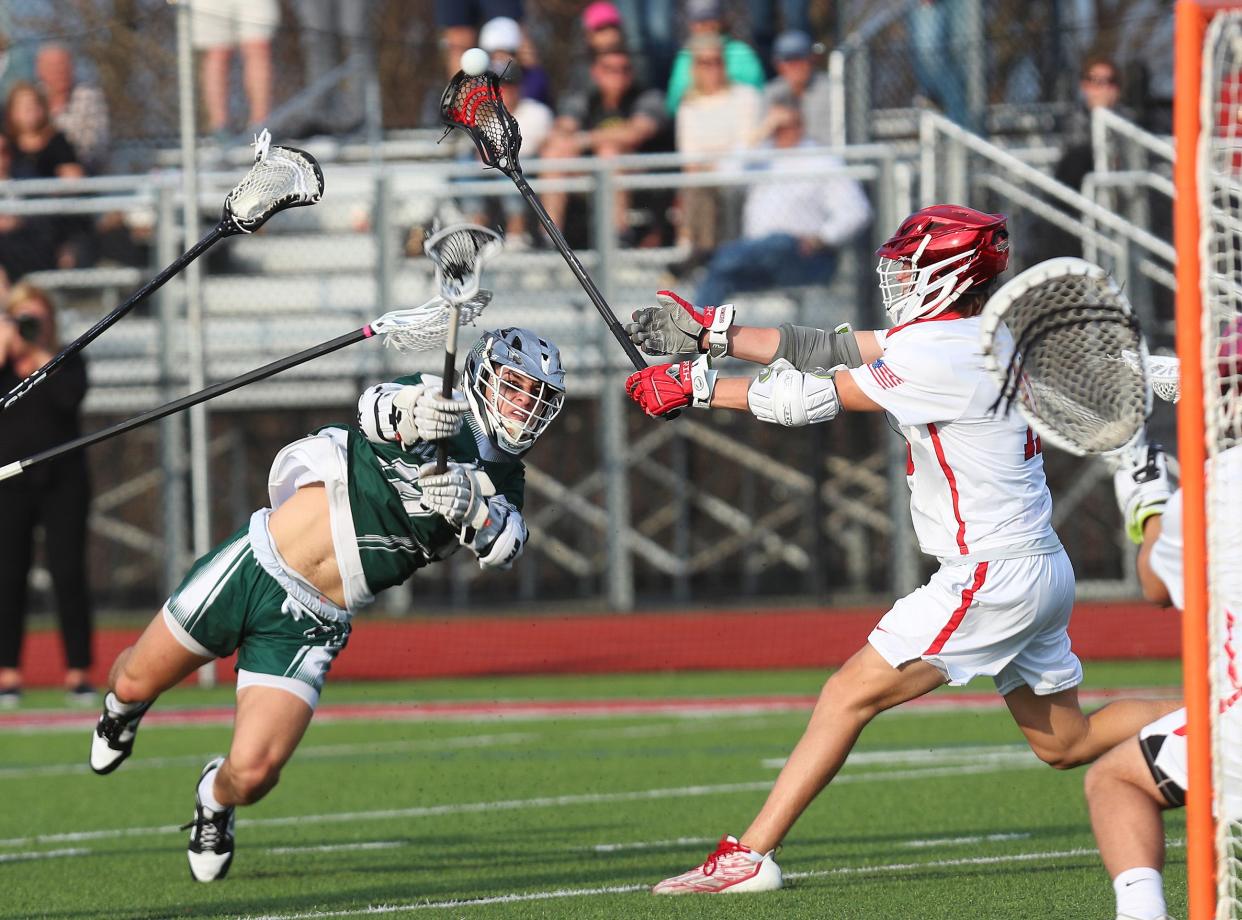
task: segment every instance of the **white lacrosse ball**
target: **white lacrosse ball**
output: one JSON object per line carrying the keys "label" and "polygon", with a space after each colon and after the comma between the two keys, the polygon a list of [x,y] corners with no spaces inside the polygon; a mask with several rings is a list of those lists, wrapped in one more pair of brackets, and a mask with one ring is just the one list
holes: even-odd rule
{"label": "white lacrosse ball", "polygon": [[460,60],[460,67],[467,75],[477,76],[483,73],[488,67],[490,60],[488,53],[480,48],[476,47],[468,50],[463,53]]}

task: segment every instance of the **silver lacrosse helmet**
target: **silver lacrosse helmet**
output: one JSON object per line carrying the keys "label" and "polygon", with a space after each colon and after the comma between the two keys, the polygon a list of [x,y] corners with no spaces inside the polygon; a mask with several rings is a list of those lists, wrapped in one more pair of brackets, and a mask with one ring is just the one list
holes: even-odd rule
{"label": "silver lacrosse helmet", "polygon": [[480,426],[496,447],[510,454],[521,454],[530,448],[562,408],[565,396],[565,376],[558,347],[527,328],[513,327],[484,332],[469,352],[464,367],[465,392]]}

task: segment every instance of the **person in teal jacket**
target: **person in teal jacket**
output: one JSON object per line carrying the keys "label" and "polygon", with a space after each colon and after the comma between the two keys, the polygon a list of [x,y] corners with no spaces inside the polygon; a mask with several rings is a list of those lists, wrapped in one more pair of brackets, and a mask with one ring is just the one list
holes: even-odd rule
{"label": "person in teal jacket", "polygon": [[[724,43],[724,66],[730,82],[750,85],[761,91],[765,85],[766,77],[762,63],[754,49],[744,42],[724,34],[724,16],[722,0],[687,0],[685,8],[690,38],[704,34],[719,35]],[[667,90],[666,105],[670,116],[675,115],[680,104],[691,83],[692,58],[687,44],[678,53],[674,61]]]}

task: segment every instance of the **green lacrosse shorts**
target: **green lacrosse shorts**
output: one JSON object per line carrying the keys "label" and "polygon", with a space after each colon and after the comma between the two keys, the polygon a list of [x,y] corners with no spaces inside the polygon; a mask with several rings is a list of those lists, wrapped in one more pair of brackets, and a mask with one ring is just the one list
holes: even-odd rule
{"label": "green lacrosse shorts", "polygon": [[285,589],[256,561],[246,525],[196,562],[166,603],[162,612],[167,627],[186,649],[203,657],[225,657],[237,650],[237,690],[256,685],[279,688],[295,694],[314,709],[332,662],[348,642],[351,624],[323,619],[288,597]]}

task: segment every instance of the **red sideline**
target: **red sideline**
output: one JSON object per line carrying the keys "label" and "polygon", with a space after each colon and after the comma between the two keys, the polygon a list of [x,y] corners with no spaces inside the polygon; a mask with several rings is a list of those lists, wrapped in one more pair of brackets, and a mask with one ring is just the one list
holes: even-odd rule
{"label": "red sideline", "polygon": [[[549,673],[620,673],[645,671],[818,668],[838,665],[862,645],[883,609],[817,609],[741,612],[645,613],[630,614],[440,618],[402,621],[364,620],[357,624],[348,647],[332,668],[333,679],[396,679]],[[1177,616],[1135,601],[1131,603],[1083,603],[1076,607],[1070,630],[1075,651],[1086,660],[1180,657],[1180,631]],[[27,686],[55,686],[61,682],[62,657],[58,638],[52,631],[28,634],[23,659]],[[95,680],[101,683],[114,656],[137,637],[136,631],[106,631],[97,634]],[[228,679],[232,659],[218,663],[221,679]]]}

